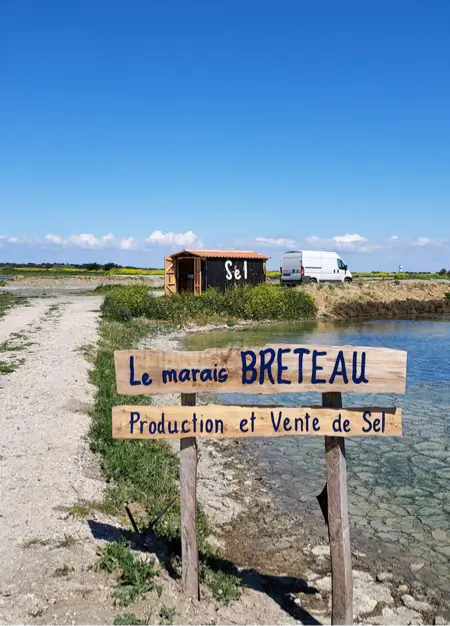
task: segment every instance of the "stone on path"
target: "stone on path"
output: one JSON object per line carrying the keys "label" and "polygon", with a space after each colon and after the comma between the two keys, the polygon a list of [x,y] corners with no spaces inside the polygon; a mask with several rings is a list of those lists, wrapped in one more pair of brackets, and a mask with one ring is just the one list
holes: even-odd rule
{"label": "stone on path", "polygon": [[421,614],[413,610],[406,607],[401,607],[394,609],[387,607],[383,609],[381,616],[372,617],[365,623],[384,626],[390,626],[394,624],[398,626],[404,626],[415,625],[419,626],[423,625],[423,620]]}
{"label": "stone on path", "polygon": [[419,601],[410,595],[406,594],[402,596],[402,601],[404,605],[408,608],[416,611],[425,612],[429,612],[433,611],[433,607],[428,603],[424,601]]}

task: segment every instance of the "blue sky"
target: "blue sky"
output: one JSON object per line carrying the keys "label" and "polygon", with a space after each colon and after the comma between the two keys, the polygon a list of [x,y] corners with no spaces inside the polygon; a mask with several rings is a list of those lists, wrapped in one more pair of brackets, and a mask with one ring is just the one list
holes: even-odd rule
{"label": "blue sky", "polygon": [[0,7],[0,118],[0,261],[110,261],[160,267],[164,254],[186,247],[253,249],[273,255],[271,266],[278,267],[280,253],[293,247],[337,250],[354,269],[395,269],[400,262],[409,270],[450,268],[450,2],[380,1],[374,2],[213,0],[145,0],[2,0]]}

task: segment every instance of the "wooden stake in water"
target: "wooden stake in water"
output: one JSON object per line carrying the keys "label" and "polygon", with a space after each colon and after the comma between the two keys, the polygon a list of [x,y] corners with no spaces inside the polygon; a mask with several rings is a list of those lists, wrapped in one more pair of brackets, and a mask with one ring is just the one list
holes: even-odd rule
{"label": "wooden stake in water", "polygon": [[[353,588],[350,537],[348,509],[346,464],[345,451],[345,439],[341,437],[335,437],[325,436],[325,443],[327,487],[327,510],[332,576],[332,625],[340,624],[349,625],[353,624]],[[322,403],[324,407],[333,408],[342,408],[341,392],[322,393]]]}
{"label": "wooden stake in water", "polygon": [[[182,573],[182,581],[185,594],[192,599],[199,600],[199,564],[196,525],[196,502],[197,480],[197,446],[195,437],[180,439],[180,491],[181,525]],[[181,394],[181,406],[196,406],[196,394]]]}

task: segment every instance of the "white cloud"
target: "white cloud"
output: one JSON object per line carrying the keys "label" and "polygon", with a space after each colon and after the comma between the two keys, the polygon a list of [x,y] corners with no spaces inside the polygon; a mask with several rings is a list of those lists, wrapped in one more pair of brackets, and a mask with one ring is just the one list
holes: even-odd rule
{"label": "white cloud", "polygon": [[426,246],[430,244],[432,240],[430,238],[424,237],[420,237],[413,241],[412,244],[418,246]]}
{"label": "white cloud", "polygon": [[83,233],[79,235],[72,235],[63,241],[64,245],[69,245],[76,246],[86,248],[93,248],[100,247],[101,243],[101,239],[96,238],[93,234]]}
{"label": "white cloud", "polygon": [[358,234],[345,234],[347,235],[334,236],[333,239],[337,244],[352,244],[365,242],[368,240],[367,239]]}
{"label": "white cloud", "polygon": [[90,233],[84,233],[77,235],[71,235],[65,239],[58,235],[52,234],[48,234],[44,237],[44,241],[53,245],[78,247],[90,249],[94,248],[115,247],[119,247],[119,244],[113,234],[109,233],[100,237],[97,237]]}
{"label": "white cloud", "polygon": [[255,242],[263,246],[282,247],[292,246],[296,244],[295,240],[287,238],[280,238],[260,237],[256,237]]}
{"label": "white cloud", "polygon": [[134,249],[135,245],[135,241],[133,237],[128,237],[130,238],[123,238],[120,243],[120,248],[124,250],[129,250]]}
{"label": "white cloud", "polygon": [[44,239],[51,243],[58,245],[60,245],[63,243],[63,239],[59,236],[52,234],[47,234]]}
{"label": "white cloud", "polygon": [[192,231],[188,231],[184,233],[179,233],[169,232],[165,234],[158,230],[151,233],[144,241],[149,245],[167,245],[172,246],[174,245],[183,247],[196,245],[200,246],[201,244],[196,234]]}
{"label": "white cloud", "polygon": [[368,239],[356,233],[354,234],[337,235],[330,238],[322,238],[315,236],[306,237],[306,242],[317,248],[322,248],[326,250],[331,250],[369,252],[373,251],[373,244],[369,244]]}
{"label": "white cloud", "polygon": [[145,239],[137,239],[133,237],[125,237],[117,238],[113,233],[109,233],[99,236],[89,233],[74,234],[64,237],[54,233],[47,234],[42,238],[37,237],[25,239],[7,235],[0,235],[0,241],[2,244],[22,244],[28,246],[35,246],[38,248],[48,247],[69,248],[79,248],[89,250],[105,250],[112,249],[131,250],[144,249],[150,245],[156,245],[164,247],[180,246],[181,247],[202,247],[202,243],[197,235],[192,231],[187,231],[184,233],[163,232],[158,230],[153,232]]}

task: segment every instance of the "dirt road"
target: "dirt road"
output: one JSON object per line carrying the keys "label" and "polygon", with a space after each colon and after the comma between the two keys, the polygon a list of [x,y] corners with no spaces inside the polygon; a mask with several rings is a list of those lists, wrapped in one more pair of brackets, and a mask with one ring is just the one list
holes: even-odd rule
{"label": "dirt road", "polygon": [[13,373],[0,376],[0,420],[2,436],[0,444],[0,561],[2,570],[0,588],[0,623],[71,623],[103,621],[108,617],[103,607],[97,621],[89,600],[89,615],[82,616],[86,604],[82,594],[97,595],[100,602],[106,594],[97,575],[95,579],[79,564],[92,565],[96,544],[85,521],[76,520],[64,513],[63,508],[81,499],[98,499],[102,490],[102,483],[84,440],[89,426],[86,408],[92,401],[94,388],[88,383],[88,364],[80,351],[81,347],[96,340],[100,298],[91,296],[66,296],[31,301],[29,306],[14,309],[0,321],[0,340],[3,344],[2,359],[6,355],[13,364],[15,358],[25,360]]}

